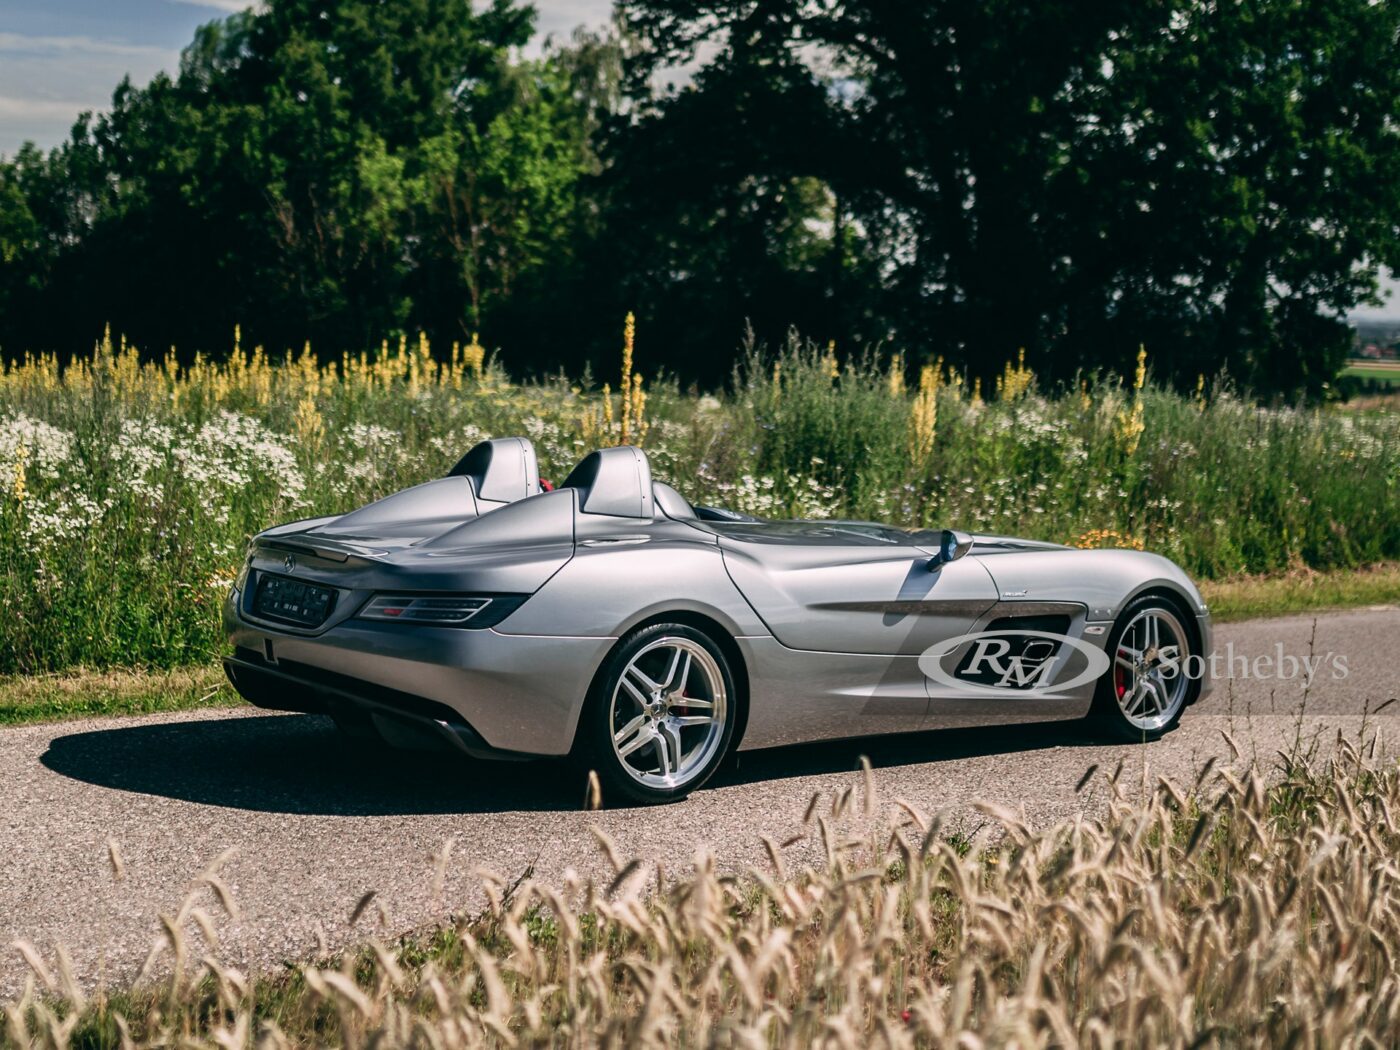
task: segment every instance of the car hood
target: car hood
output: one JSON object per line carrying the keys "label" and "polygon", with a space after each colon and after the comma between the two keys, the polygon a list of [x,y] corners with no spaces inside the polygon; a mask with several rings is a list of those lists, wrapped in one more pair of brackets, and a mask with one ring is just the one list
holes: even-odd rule
{"label": "car hood", "polygon": [[[936,530],[905,530],[875,522],[847,520],[756,520],[737,522],[705,521],[704,527],[732,541],[791,546],[866,546],[872,547],[915,546],[936,552],[940,544],[941,532]],[[1051,542],[997,535],[974,534],[971,554],[990,555],[1019,552],[1074,549]]]}
{"label": "car hood", "polygon": [[1018,552],[1075,549],[1062,544],[1017,537],[981,534],[974,534],[971,553],[977,555],[989,555]]}

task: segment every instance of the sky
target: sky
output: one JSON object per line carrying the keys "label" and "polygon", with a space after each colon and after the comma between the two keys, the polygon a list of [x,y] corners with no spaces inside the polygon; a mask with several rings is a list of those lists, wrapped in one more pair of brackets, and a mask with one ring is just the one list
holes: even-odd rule
{"label": "sky", "polygon": [[1394,275],[1382,278],[1382,294],[1387,301],[1381,307],[1360,307],[1349,312],[1348,316],[1354,319],[1400,319],[1400,281]]}
{"label": "sky", "polygon": [[[0,155],[12,155],[27,139],[48,148],[63,140],[79,112],[105,108],[119,79],[128,74],[141,85],[158,71],[176,69],[181,48],[190,41],[196,26],[246,6],[246,0],[0,0]],[[608,17],[611,0],[535,0],[540,34],[567,35],[575,26],[602,24]],[[1388,301],[1383,307],[1353,310],[1352,317],[1400,317],[1400,282],[1391,277],[1383,282]]]}

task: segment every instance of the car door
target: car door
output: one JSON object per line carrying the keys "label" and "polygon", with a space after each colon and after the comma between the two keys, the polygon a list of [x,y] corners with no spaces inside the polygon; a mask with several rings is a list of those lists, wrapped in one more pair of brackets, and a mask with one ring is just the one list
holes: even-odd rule
{"label": "car door", "polygon": [[917,544],[911,534],[879,526],[842,523],[779,522],[717,526],[721,549],[731,578],[779,643],[790,650],[833,656],[803,662],[814,669],[812,680],[803,684],[811,703],[823,709],[823,714],[869,719],[870,724],[853,730],[884,731],[921,725],[929,695],[917,658],[933,643],[965,631],[997,601],[996,585],[977,559],[965,558],[942,565],[933,564],[933,549]]}

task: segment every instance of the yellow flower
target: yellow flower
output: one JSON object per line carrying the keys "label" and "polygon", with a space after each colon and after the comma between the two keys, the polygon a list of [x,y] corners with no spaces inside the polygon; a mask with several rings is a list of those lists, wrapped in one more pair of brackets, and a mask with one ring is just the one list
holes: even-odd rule
{"label": "yellow flower", "polygon": [[626,316],[624,324],[624,342],[622,352],[621,379],[619,388],[622,395],[620,437],[619,444],[628,444],[633,416],[632,375],[635,332],[635,316],[630,310]]}
{"label": "yellow flower", "polygon": [[1109,529],[1092,529],[1071,540],[1070,545],[1083,549],[1091,549],[1122,548],[1138,550],[1145,550],[1145,545],[1142,539]]}
{"label": "yellow flower", "polygon": [[307,396],[299,400],[293,422],[293,428],[299,443],[303,447],[313,451],[319,447],[324,433],[324,423],[314,397]]}
{"label": "yellow flower", "polygon": [[1119,411],[1117,418],[1117,429],[1121,447],[1124,453],[1129,456],[1135,455],[1141,436],[1145,429],[1142,403],[1135,399],[1130,408]]}
{"label": "yellow flower", "polygon": [[942,382],[942,358],[934,365],[924,366],[921,370],[919,388],[911,408],[909,442],[911,457],[920,468],[932,453],[936,436],[937,416],[937,395]]}
{"label": "yellow flower", "polygon": [[22,504],[27,497],[26,476],[26,466],[28,455],[28,449],[22,441],[16,448],[12,484],[12,495],[17,502]]}
{"label": "yellow flower", "polygon": [[905,353],[901,351],[893,355],[890,364],[887,379],[890,396],[895,398],[902,397],[905,392]]}
{"label": "yellow flower", "polygon": [[1122,450],[1128,456],[1134,455],[1139,445],[1140,438],[1145,429],[1144,410],[1141,393],[1145,385],[1146,371],[1146,348],[1140,345],[1134,380],[1134,393],[1132,402],[1130,407],[1118,411],[1116,417],[1118,436]]}
{"label": "yellow flower", "polygon": [[470,370],[473,376],[479,380],[483,374],[485,354],[485,347],[479,342],[479,333],[473,332],[472,341],[463,351],[463,365]]}
{"label": "yellow flower", "polygon": [[1021,348],[1018,353],[1017,363],[1013,366],[1009,361],[1005,366],[1002,376],[998,377],[996,386],[998,399],[1005,401],[1016,400],[1027,392],[1034,378],[1033,372],[1025,366],[1025,349]]}
{"label": "yellow flower", "polygon": [[646,397],[643,387],[643,379],[639,373],[634,373],[633,377],[632,400],[632,408],[635,419],[635,444],[639,446],[643,444],[648,427],[644,417],[644,410]]}

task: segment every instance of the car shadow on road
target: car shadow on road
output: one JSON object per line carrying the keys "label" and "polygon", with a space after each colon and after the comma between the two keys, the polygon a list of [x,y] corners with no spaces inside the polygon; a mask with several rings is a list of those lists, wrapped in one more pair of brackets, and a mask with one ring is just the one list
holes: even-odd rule
{"label": "car shadow on road", "polygon": [[[40,761],[46,768],[74,780],[112,789],[244,810],[313,815],[391,815],[571,810],[581,808],[585,792],[585,777],[563,761],[501,762],[473,761],[452,756],[357,748],[343,741],[328,719],[315,716],[273,715],[150,724],[76,732],[53,739]],[[717,788],[856,769],[862,755],[880,768],[1091,743],[1075,724],[1036,723],[969,729],[951,729],[745,752],[710,781]]]}
{"label": "car shadow on road", "polygon": [[1104,741],[1091,735],[1080,722],[1070,721],[1034,721],[961,728],[948,728],[873,737],[849,738],[740,753],[710,781],[710,786],[725,787],[773,780],[851,771],[859,768],[861,758],[866,758],[877,769],[961,760],[993,755],[1101,745]]}

